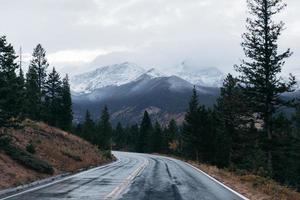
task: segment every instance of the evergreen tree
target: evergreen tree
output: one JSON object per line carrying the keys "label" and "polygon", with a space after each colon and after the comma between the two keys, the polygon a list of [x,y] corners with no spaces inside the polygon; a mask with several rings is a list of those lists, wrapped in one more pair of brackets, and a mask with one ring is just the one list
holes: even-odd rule
{"label": "evergreen tree", "polygon": [[68,75],[66,75],[64,79],[63,77],[62,83],[61,94],[60,93],[61,99],[60,112],[59,127],[63,129],[64,130],[71,130],[73,117],[72,108],[72,102],[70,88]]}
{"label": "evergreen tree", "polygon": [[164,132],[164,141],[163,148],[166,153],[170,153],[171,152],[175,153],[181,151],[181,138],[179,134],[179,129],[175,120],[173,118],[169,123],[167,127]]}
{"label": "evergreen tree", "polygon": [[97,134],[98,139],[97,141],[100,149],[105,150],[111,150],[112,136],[112,127],[110,123],[110,117],[107,106],[106,105],[102,111],[102,112],[98,128],[99,130],[98,136]]}
{"label": "evergreen tree", "polygon": [[236,66],[236,70],[241,74],[239,78],[240,80],[247,98],[249,98],[244,102],[248,102],[253,112],[257,114],[258,118],[263,119],[264,132],[267,139],[265,144],[268,157],[268,171],[272,174],[272,144],[274,120],[273,121],[274,114],[283,103],[280,94],[291,91],[295,83],[295,78],[291,75],[289,83],[284,83],[279,75],[287,57],[291,57],[291,53],[289,49],[282,53],[278,53],[278,39],[284,27],[284,22],[276,23],[272,18],[287,6],[280,0],[248,0],[248,7],[253,18],[248,18],[246,27],[248,31],[243,36],[244,40],[242,44],[247,60],[243,60],[243,62],[240,66]]}
{"label": "evergreen tree", "polygon": [[46,120],[49,124],[54,126],[58,126],[60,118],[60,115],[62,98],[61,93],[62,95],[62,86],[61,88],[62,83],[60,77],[60,76],[56,71],[54,67],[49,75],[45,85],[45,90],[46,98],[45,96],[46,113],[42,113],[45,115]]}
{"label": "evergreen tree", "polygon": [[137,151],[143,153],[150,152],[150,143],[149,145],[150,138],[152,134],[153,128],[151,120],[149,115],[147,111],[145,111],[144,114],[140,127],[140,130],[137,143]]}
{"label": "evergreen tree", "polygon": [[18,80],[18,78],[15,71],[18,67],[15,61],[17,57],[14,50],[12,45],[7,43],[5,35],[0,38],[0,126],[7,126],[9,125],[8,121],[13,118],[17,118],[20,115],[21,109],[20,103],[22,102],[21,95],[20,97],[21,91],[20,86]]}
{"label": "evergreen tree", "polygon": [[[47,69],[49,65],[46,58],[46,52],[44,48],[43,48],[41,44],[38,44],[35,48],[33,52],[32,57],[33,57],[30,63],[30,67],[32,67],[37,71],[38,79],[38,85],[39,91],[42,93],[39,95],[43,95],[43,94],[45,91],[45,86],[47,79]],[[42,98],[42,96],[40,97]]]}
{"label": "evergreen tree", "polygon": [[87,109],[85,116],[85,120],[83,124],[82,129],[81,137],[82,137],[86,140],[94,144],[98,143],[97,142],[96,139],[97,139],[95,135],[96,133],[96,127],[95,123],[92,119],[89,111]]}
{"label": "evergreen tree", "polygon": [[[36,102],[35,106],[36,106],[35,110],[37,110],[38,116],[33,116],[40,120],[42,117],[44,120],[45,116],[42,115],[45,114],[47,108],[44,107],[47,89],[46,87],[47,77],[47,69],[49,65],[46,58],[46,52],[43,47],[39,44],[38,44],[33,51],[32,58],[30,62],[29,69],[31,69],[31,78],[37,80],[30,80],[31,84],[36,81],[37,87],[38,87],[37,91],[29,91],[29,93],[33,93],[38,92],[35,96],[38,95],[38,102]],[[36,87],[36,86],[31,85],[32,89]],[[34,101],[36,100],[31,100]]]}
{"label": "evergreen tree", "polygon": [[150,139],[151,143],[152,141],[151,148],[151,152],[155,152],[158,153],[162,151],[163,139],[162,130],[161,126],[157,121],[154,126],[154,128],[153,133]]}
{"label": "evergreen tree", "polygon": [[247,121],[246,119],[250,119],[250,116],[247,116],[247,109],[243,100],[243,95],[241,89],[238,84],[238,79],[233,77],[231,74],[228,74],[225,80],[221,89],[220,97],[218,98],[216,107],[215,108],[217,116],[217,142],[216,151],[217,149],[216,158],[216,162],[219,167],[227,167],[233,162],[240,160],[239,155],[240,149],[239,149],[242,127],[246,127]]}
{"label": "evergreen tree", "polygon": [[135,125],[132,125],[129,129],[128,138],[128,142],[129,150],[131,150],[137,152],[138,152],[139,148],[138,144],[139,138],[139,127],[136,123]]}
{"label": "evergreen tree", "polygon": [[19,76],[17,78],[17,89],[19,92],[19,98],[18,96],[19,101],[18,106],[19,106],[18,111],[19,109],[19,116],[20,118],[24,118],[25,116],[26,107],[26,102],[25,97],[26,99],[26,93],[25,80],[23,71],[20,65],[19,66]]}
{"label": "evergreen tree", "polygon": [[34,67],[30,66],[29,67],[28,71],[26,75],[26,79],[25,88],[26,86],[25,95],[25,116],[26,116],[33,120],[40,120],[40,110],[41,112],[40,105],[40,93],[38,85],[38,76],[37,72]]}
{"label": "evergreen tree", "polygon": [[124,149],[126,145],[126,137],[125,132],[121,123],[119,122],[117,125],[115,131],[114,129],[113,140],[115,143],[115,148],[118,149]]}
{"label": "evergreen tree", "polygon": [[198,95],[195,87],[194,86],[193,93],[193,94],[189,103],[189,108],[185,116],[185,120],[183,126],[183,148],[184,154],[188,157],[193,158],[199,161],[201,140],[200,137],[199,118],[200,120],[199,113],[199,106]]}

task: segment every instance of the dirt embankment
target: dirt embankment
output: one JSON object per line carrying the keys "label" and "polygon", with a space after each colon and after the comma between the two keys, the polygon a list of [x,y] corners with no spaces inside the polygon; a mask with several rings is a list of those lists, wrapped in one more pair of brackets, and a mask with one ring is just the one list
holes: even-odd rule
{"label": "dirt embankment", "polygon": [[38,123],[26,120],[28,121],[23,122],[23,127],[18,129],[8,129],[0,128],[0,138],[9,138],[9,146],[4,142],[0,143],[0,190],[10,187],[24,184],[50,176],[60,174],[66,172],[74,172],[80,169],[92,166],[97,166],[111,161],[94,146],[83,140],[71,134],[49,126],[43,123]]}

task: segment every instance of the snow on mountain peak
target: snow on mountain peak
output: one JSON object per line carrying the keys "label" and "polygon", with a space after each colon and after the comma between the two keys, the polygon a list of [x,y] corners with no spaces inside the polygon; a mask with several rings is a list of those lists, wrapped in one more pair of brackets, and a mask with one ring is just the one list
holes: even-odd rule
{"label": "snow on mountain peak", "polygon": [[136,79],[144,73],[146,72],[146,70],[133,63],[126,62],[124,63],[107,66],[102,67],[90,72],[89,72],[75,76],[71,79],[71,88],[73,92],[80,93],[89,93],[94,90],[97,89],[109,86],[119,86],[130,82]]}
{"label": "snow on mountain peak", "polygon": [[212,87],[219,87],[222,85],[224,78],[225,75],[217,68],[209,67],[211,68],[201,68],[193,67],[186,63],[187,62],[183,62],[178,66],[178,70],[174,74],[178,76],[195,85],[205,86]]}
{"label": "snow on mountain peak", "polygon": [[164,77],[167,76],[158,70],[154,68],[152,68],[145,73],[145,74],[152,78]]}
{"label": "snow on mountain peak", "polygon": [[75,76],[71,79],[71,88],[73,92],[78,93],[90,93],[95,90],[109,86],[120,86],[131,82],[137,80],[146,78],[151,79],[163,77],[168,77],[177,76],[191,84],[200,86],[217,87],[221,86],[224,78],[224,74],[220,70],[216,68],[200,68],[194,67],[189,64],[184,62],[175,68],[176,72],[170,73],[169,71],[167,75],[154,68],[147,70],[133,63],[127,62],[123,63],[101,67],[93,71],[79,75]]}

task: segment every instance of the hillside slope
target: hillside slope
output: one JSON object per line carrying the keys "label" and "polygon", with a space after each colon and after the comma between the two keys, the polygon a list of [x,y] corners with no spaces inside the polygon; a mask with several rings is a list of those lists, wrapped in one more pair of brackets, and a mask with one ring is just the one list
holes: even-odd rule
{"label": "hillside slope", "polygon": [[[87,142],[71,134],[49,126],[43,123],[38,123],[30,121],[25,121],[20,129],[10,129],[0,128],[0,139],[9,138],[10,142],[10,149],[17,150],[17,153],[8,151],[0,141],[0,189],[2,189],[27,183],[53,175],[60,174],[66,172],[73,172],[80,169],[103,164],[110,161],[98,149]],[[35,167],[32,163],[42,164],[37,167],[49,166],[51,170],[45,171],[33,169]],[[28,159],[28,163],[26,164],[25,158]],[[18,159],[18,156],[23,160]]]}

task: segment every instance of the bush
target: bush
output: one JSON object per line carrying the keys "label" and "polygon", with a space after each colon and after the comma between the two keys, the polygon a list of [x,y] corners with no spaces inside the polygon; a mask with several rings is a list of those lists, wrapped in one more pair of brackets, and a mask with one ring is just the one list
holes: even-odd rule
{"label": "bush", "polygon": [[63,154],[72,159],[79,162],[80,161],[82,161],[81,157],[79,155],[75,155],[75,154],[71,152],[66,150],[67,151],[62,151]]}
{"label": "bush", "polygon": [[106,151],[102,151],[102,154],[104,158],[108,159],[112,159],[113,157],[110,150],[104,150]]}
{"label": "bush", "polygon": [[35,145],[34,145],[31,143],[29,143],[26,147],[26,151],[32,154],[35,154],[36,152],[36,150]]}
{"label": "bush", "polygon": [[1,150],[5,150],[6,147],[10,144],[11,140],[11,138],[7,136],[3,135],[1,136],[0,137],[0,148]]}

